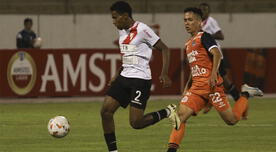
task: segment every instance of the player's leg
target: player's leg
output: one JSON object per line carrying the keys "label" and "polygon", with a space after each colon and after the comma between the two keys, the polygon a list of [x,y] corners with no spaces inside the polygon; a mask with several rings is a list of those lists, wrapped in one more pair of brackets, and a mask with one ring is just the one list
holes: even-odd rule
{"label": "player's leg", "polygon": [[[240,97],[240,93],[235,85],[230,79],[230,70],[228,62],[226,58],[226,56],[225,55],[223,60],[221,60],[221,63],[219,67],[219,73],[223,78],[223,85],[225,89],[226,93],[230,94],[235,101],[237,101]],[[207,104],[207,105],[205,108],[204,106],[203,113],[207,114],[205,113],[208,113],[211,109],[212,105],[211,104]]]}
{"label": "player's leg", "polygon": [[[144,109],[136,107],[136,106],[131,105],[130,108],[129,121],[131,126],[135,129],[142,129],[149,126],[154,124],[169,116],[171,112],[172,111],[169,108],[165,108],[158,111],[149,113],[144,115]],[[177,110],[173,111],[172,112],[175,112]]]}
{"label": "player's leg", "polygon": [[185,130],[186,122],[189,118],[194,112],[191,108],[183,104],[180,104],[179,106],[179,110],[178,114],[181,122],[181,124],[178,130],[177,131],[174,127],[172,130],[169,139],[168,148],[167,152],[176,152],[179,147],[180,144],[184,136],[185,132]]}
{"label": "player's leg", "polygon": [[[241,91],[244,92],[248,92],[248,93],[250,97],[259,96],[263,96],[263,92],[258,88],[249,86],[247,84],[243,84],[245,85],[242,85]],[[243,112],[242,117],[243,120],[247,120],[248,118],[248,116],[249,104],[247,104],[246,110]]]}
{"label": "player's leg", "polygon": [[[226,124],[230,125],[234,125],[240,120],[242,115],[246,109],[248,104],[248,97],[245,95],[241,95],[241,97],[239,99],[234,105],[233,110],[230,105],[226,110],[220,108],[216,108],[221,117],[224,121]],[[219,109],[221,110],[218,110]]]}
{"label": "player's leg", "polygon": [[119,107],[121,106],[125,109],[127,107],[129,103],[130,93],[124,87],[124,83],[127,82],[124,77],[120,76],[118,76],[115,81],[111,84],[111,86],[107,92],[107,96],[105,98],[101,111],[102,125],[104,133],[105,140],[107,145],[110,152],[117,152],[117,148],[115,130],[114,117],[113,119],[114,114]]}
{"label": "player's leg", "polygon": [[186,122],[190,117],[192,115],[197,113],[206,105],[206,101],[201,97],[197,95],[187,92],[185,96],[183,97],[179,106],[179,110],[178,113],[181,123],[181,124],[178,130],[177,131],[174,127],[172,130],[169,140],[168,148],[167,152],[176,152],[184,136],[185,132],[185,126]]}
{"label": "player's leg", "polygon": [[115,152],[117,149],[116,139],[115,132],[115,127],[114,120],[113,116],[116,111],[120,106],[119,102],[116,101],[116,100],[109,96],[106,96],[104,102],[102,106],[101,113],[102,122],[102,126],[104,133],[105,140],[109,151],[113,151]]}
{"label": "player's leg", "polygon": [[141,129],[154,124],[165,118],[166,118],[171,115],[169,114],[175,114],[176,116],[176,105],[175,107],[171,106],[168,106],[168,107],[155,112],[152,112],[144,115],[144,111],[146,107],[147,101],[148,100],[150,95],[151,81],[149,80],[133,79],[131,85],[133,87],[131,93],[130,110],[129,117],[130,125],[135,129]]}
{"label": "player's leg", "polygon": [[223,82],[224,87],[227,93],[229,93],[236,102],[239,99],[240,95],[240,93],[235,85],[231,80],[230,77],[231,79],[230,72],[230,68],[229,63],[226,56],[224,56],[224,58],[221,62],[220,66],[219,67],[219,73],[223,78],[224,81]]}
{"label": "player's leg", "polygon": [[[248,103],[248,98],[250,97],[259,96],[263,96],[263,92],[259,89],[254,87],[251,87],[246,84],[244,84],[241,89],[241,95],[239,99],[238,99],[234,105],[233,109],[227,109],[229,110],[221,113],[220,114],[223,119],[227,124],[232,125],[236,124],[241,118],[245,119],[245,116],[247,119],[247,115],[244,114],[247,112],[249,104]],[[235,116],[233,119],[233,115]],[[233,114],[230,114],[231,113]]]}
{"label": "player's leg", "polygon": [[249,105],[248,103],[246,109],[243,113],[241,119],[243,120],[247,120],[248,119]]}
{"label": "player's leg", "polygon": [[[226,75],[223,75],[224,83],[223,81],[224,88],[225,86],[226,92],[227,92],[231,95],[235,102],[238,101],[239,97],[240,99],[240,93],[237,89],[233,82],[230,80],[229,79],[228,75],[229,75],[228,71]],[[248,114],[249,106],[247,105],[246,109],[243,113],[241,118],[244,120],[247,120],[248,118]]]}
{"label": "player's leg", "polygon": [[[231,95],[235,102],[240,98],[240,93],[235,85],[230,79],[230,68],[227,58],[224,58],[221,63],[219,68],[219,72],[221,76],[222,76],[224,80],[223,84],[226,91],[228,93]],[[245,120],[248,118],[248,111],[249,107],[248,105],[245,111],[244,111],[242,115],[242,119]]]}
{"label": "player's leg", "polygon": [[237,101],[232,109],[224,92],[224,88],[222,87],[216,87],[214,91],[214,92],[209,95],[209,99],[212,104],[216,110],[217,110],[221,117],[225,122],[225,123],[229,125],[233,125],[237,123],[239,121],[242,114],[245,110],[247,106],[248,102],[246,94],[242,95],[238,101]]}
{"label": "player's leg", "polygon": [[257,96],[261,96],[263,95],[262,91],[257,88],[250,87],[246,85],[243,85],[241,90],[242,90],[241,96],[240,97],[236,102],[234,105],[233,110],[231,107],[223,91],[223,88],[218,86],[213,94],[210,94],[210,100],[211,100],[213,105],[217,110],[222,118],[225,122],[226,124],[230,125],[234,125],[240,120],[242,115],[246,110],[246,109],[248,106],[248,98],[250,97]]}
{"label": "player's leg", "polygon": [[230,94],[235,101],[237,101],[239,99],[240,95],[240,93],[235,85],[229,78],[227,74],[223,76],[222,75],[224,82],[223,80],[223,84],[226,90],[226,92]]}

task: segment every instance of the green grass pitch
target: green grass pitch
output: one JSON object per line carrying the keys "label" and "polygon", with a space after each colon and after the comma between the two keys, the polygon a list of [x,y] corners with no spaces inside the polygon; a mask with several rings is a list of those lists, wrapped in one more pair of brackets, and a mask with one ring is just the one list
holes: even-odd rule
{"label": "green grass pitch", "polygon": [[[108,152],[104,140],[101,125],[100,113],[101,102],[91,102],[89,103],[56,103],[34,104],[0,104],[0,152],[51,152],[55,151],[62,152]],[[180,152],[276,152],[276,99],[264,99],[259,98],[250,100],[249,120],[241,121],[235,126],[227,126],[220,118],[214,109],[206,115],[200,113],[197,117],[192,117],[188,122],[186,129],[186,136],[182,142]],[[168,139],[171,129],[170,123],[166,119],[155,125],[141,130],[135,130],[130,127],[128,120],[128,110],[119,109],[116,114],[115,118],[116,122],[116,131],[118,146],[120,152],[165,152]],[[71,132],[65,138],[57,139],[49,135],[47,131],[47,124],[49,119],[57,115],[63,115],[67,117],[71,124]],[[177,100],[163,100],[159,101],[151,101],[148,103],[147,112],[155,111],[171,103],[178,103]]]}

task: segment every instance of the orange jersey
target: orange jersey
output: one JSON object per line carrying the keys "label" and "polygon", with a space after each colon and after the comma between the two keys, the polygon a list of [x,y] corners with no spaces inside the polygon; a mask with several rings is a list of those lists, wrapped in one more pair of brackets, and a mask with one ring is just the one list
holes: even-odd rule
{"label": "orange jersey", "polygon": [[[210,92],[209,80],[211,75],[213,65],[211,52],[209,52],[212,48],[217,47],[217,45],[215,41],[211,36],[211,35],[205,32],[199,32],[196,36],[187,41],[186,45],[185,43],[186,49],[185,53],[186,53],[191,71],[192,79],[192,85],[190,89],[190,91],[196,94],[209,94]],[[218,75],[217,85],[221,85],[223,81],[221,77],[221,76]]]}

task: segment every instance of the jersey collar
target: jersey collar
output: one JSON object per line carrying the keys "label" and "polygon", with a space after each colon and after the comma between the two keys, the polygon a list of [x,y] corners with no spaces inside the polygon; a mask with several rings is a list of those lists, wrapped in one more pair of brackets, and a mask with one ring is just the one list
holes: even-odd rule
{"label": "jersey collar", "polygon": [[209,18],[209,16],[203,21],[202,22],[202,27],[204,27],[206,25]]}
{"label": "jersey collar", "polygon": [[137,27],[138,23],[138,21],[133,22],[135,23],[129,28],[124,30],[128,32],[129,32],[135,27]]}

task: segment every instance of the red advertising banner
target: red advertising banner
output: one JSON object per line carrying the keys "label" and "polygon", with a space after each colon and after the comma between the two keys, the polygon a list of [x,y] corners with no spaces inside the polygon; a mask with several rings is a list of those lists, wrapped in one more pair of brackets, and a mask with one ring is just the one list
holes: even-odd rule
{"label": "red advertising banner", "polygon": [[[0,97],[28,97],[49,96],[53,96],[57,97],[62,96],[104,96],[107,89],[107,84],[115,73],[120,64],[121,56],[118,49],[43,49],[39,50],[33,49],[27,50],[0,50],[0,57],[1,62],[0,73]],[[171,61],[170,74],[173,79],[173,83],[172,87],[164,89],[160,85],[158,77],[161,72],[162,64],[162,53],[158,51],[153,51],[153,55],[151,63],[153,81],[152,90],[152,94],[166,95],[171,94],[178,94],[181,92],[180,87],[180,78],[179,69],[181,61],[180,56],[180,49],[171,49],[172,60]]]}
{"label": "red advertising banner", "polygon": [[[104,96],[108,88],[107,84],[115,73],[121,63],[121,56],[118,49],[43,49],[39,50],[33,49],[28,50],[0,50],[0,97],[41,97],[48,96],[55,97],[78,96]],[[225,57],[229,60],[230,74],[231,78],[238,87],[245,83],[254,86],[258,86],[267,93],[276,93],[276,72],[274,68],[276,64],[275,60],[276,56],[276,49],[223,49]],[[153,56],[150,63],[152,71],[152,95],[180,95],[186,80],[189,73],[188,67],[183,60],[183,55],[180,49],[171,49],[171,64],[169,73],[173,83],[170,88],[162,88],[158,78],[162,67],[162,53],[158,51],[153,51]]]}
{"label": "red advertising banner", "polygon": [[236,48],[234,49],[231,48],[227,49],[223,49],[224,55],[229,63],[230,73],[232,77],[233,82],[239,87],[243,84],[246,83],[253,86],[257,86],[262,89],[265,93],[275,93],[276,91],[276,71],[274,70],[276,66],[276,49],[270,48],[257,48],[253,49],[241,48]]}

